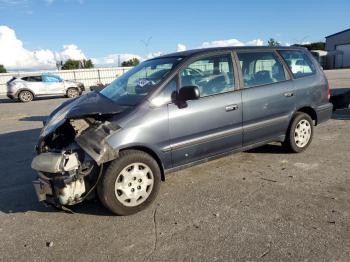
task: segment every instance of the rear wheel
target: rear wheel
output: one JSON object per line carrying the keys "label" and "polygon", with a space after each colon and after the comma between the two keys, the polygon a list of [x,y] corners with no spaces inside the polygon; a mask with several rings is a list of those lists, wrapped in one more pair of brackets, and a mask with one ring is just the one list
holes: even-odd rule
{"label": "rear wheel", "polygon": [[111,162],[111,163],[106,170],[98,187],[98,194],[100,199],[104,206],[117,215],[131,215],[144,209],[152,203],[156,197],[160,187],[161,175],[159,167],[156,161],[151,156],[144,152],[135,150],[121,151],[119,158]]}
{"label": "rear wheel", "polygon": [[34,97],[33,93],[27,90],[24,90],[20,92],[18,96],[18,99],[22,102],[29,102],[33,100],[34,98]]}
{"label": "rear wheel", "polygon": [[311,143],[313,136],[313,120],[309,115],[302,112],[297,112],[293,118],[287,133],[286,139],[283,144],[289,151],[297,153],[304,151]]}
{"label": "rear wheel", "polygon": [[79,96],[80,94],[79,90],[77,88],[71,87],[72,88],[68,88],[67,93],[67,97],[70,98],[74,98]]}

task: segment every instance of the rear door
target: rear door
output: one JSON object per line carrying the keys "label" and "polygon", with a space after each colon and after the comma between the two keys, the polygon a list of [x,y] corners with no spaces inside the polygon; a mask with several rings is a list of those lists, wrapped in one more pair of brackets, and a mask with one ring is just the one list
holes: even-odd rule
{"label": "rear door", "polygon": [[23,77],[22,80],[24,80],[26,82],[26,86],[36,95],[42,95],[46,93],[45,85],[44,84],[41,76],[26,76],[28,77]]}
{"label": "rear door", "polygon": [[191,61],[183,67],[179,74],[179,87],[193,85],[197,85],[200,90],[200,99],[187,102],[185,107],[180,107],[175,104],[169,104],[169,126],[172,156],[174,166],[182,165],[216,155],[242,146],[242,115],[241,92],[235,89],[236,80],[231,52],[225,52],[225,53],[206,55]]}
{"label": "rear door", "polygon": [[241,83],[243,86],[242,92],[243,114],[243,145],[246,146],[271,139],[285,134],[287,130],[292,112],[294,111],[295,105],[294,87],[279,55],[273,50],[264,50],[260,51],[246,51],[236,52],[241,69]]}

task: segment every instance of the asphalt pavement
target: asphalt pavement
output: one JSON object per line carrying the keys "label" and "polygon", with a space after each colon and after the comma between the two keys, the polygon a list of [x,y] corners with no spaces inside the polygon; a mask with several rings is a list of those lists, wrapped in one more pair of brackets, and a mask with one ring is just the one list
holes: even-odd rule
{"label": "asphalt pavement", "polygon": [[41,121],[57,106],[66,99],[61,98],[36,100],[30,103],[15,103],[1,96],[0,106],[0,261],[285,261],[350,261],[350,109],[335,111],[331,120],[315,128],[314,141],[305,153],[288,155],[279,144],[272,144],[246,152],[239,153],[168,175],[155,202],[147,210],[128,217],[118,217],[105,210],[98,201],[90,201],[74,207],[74,215],[45,207],[38,203],[31,183],[37,175],[29,168],[34,153],[34,147],[42,125]]}

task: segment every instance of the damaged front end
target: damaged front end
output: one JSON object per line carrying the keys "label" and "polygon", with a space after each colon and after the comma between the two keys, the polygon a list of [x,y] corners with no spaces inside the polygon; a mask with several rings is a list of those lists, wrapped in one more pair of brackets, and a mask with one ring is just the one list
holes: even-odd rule
{"label": "damaged front end", "polygon": [[[108,144],[107,139],[121,128],[110,121],[111,117],[123,111],[123,108],[105,101],[96,92],[91,95],[74,101],[69,104],[63,104],[61,107],[54,111],[44,125],[36,150],[38,155],[33,160],[31,166],[38,174],[38,179],[33,182],[39,201],[59,207],[76,204],[88,198],[93,197],[93,193],[96,186],[102,173],[103,164],[118,157],[118,151],[114,149]],[[97,101],[105,110],[96,110],[95,104]],[[95,103],[91,104],[92,99]],[[100,102],[104,102],[102,106]],[[90,103],[90,107],[86,106]]]}

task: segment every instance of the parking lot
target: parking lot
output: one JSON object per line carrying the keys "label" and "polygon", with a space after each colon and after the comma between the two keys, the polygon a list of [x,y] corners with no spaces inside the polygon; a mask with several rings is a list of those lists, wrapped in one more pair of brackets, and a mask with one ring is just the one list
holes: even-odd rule
{"label": "parking lot", "polygon": [[161,186],[160,194],[153,205],[145,211],[129,217],[116,217],[107,211],[96,201],[87,202],[73,208],[75,214],[70,214],[45,207],[38,203],[31,182],[36,176],[30,167],[36,141],[45,116],[66,99],[61,98],[36,100],[30,103],[15,103],[1,96],[0,106],[0,261],[61,261],[65,260],[80,261],[102,261],[106,260],[135,261],[149,260],[162,261],[182,260],[187,261],[213,261],[217,260],[246,261],[350,261],[350,110],[339,110],[334,113],[332,120],[316,128],[313,143],[307,151],[301,154],[286,154],[278,144],[272,144],[246,152],[236,154],[171,174]]}

